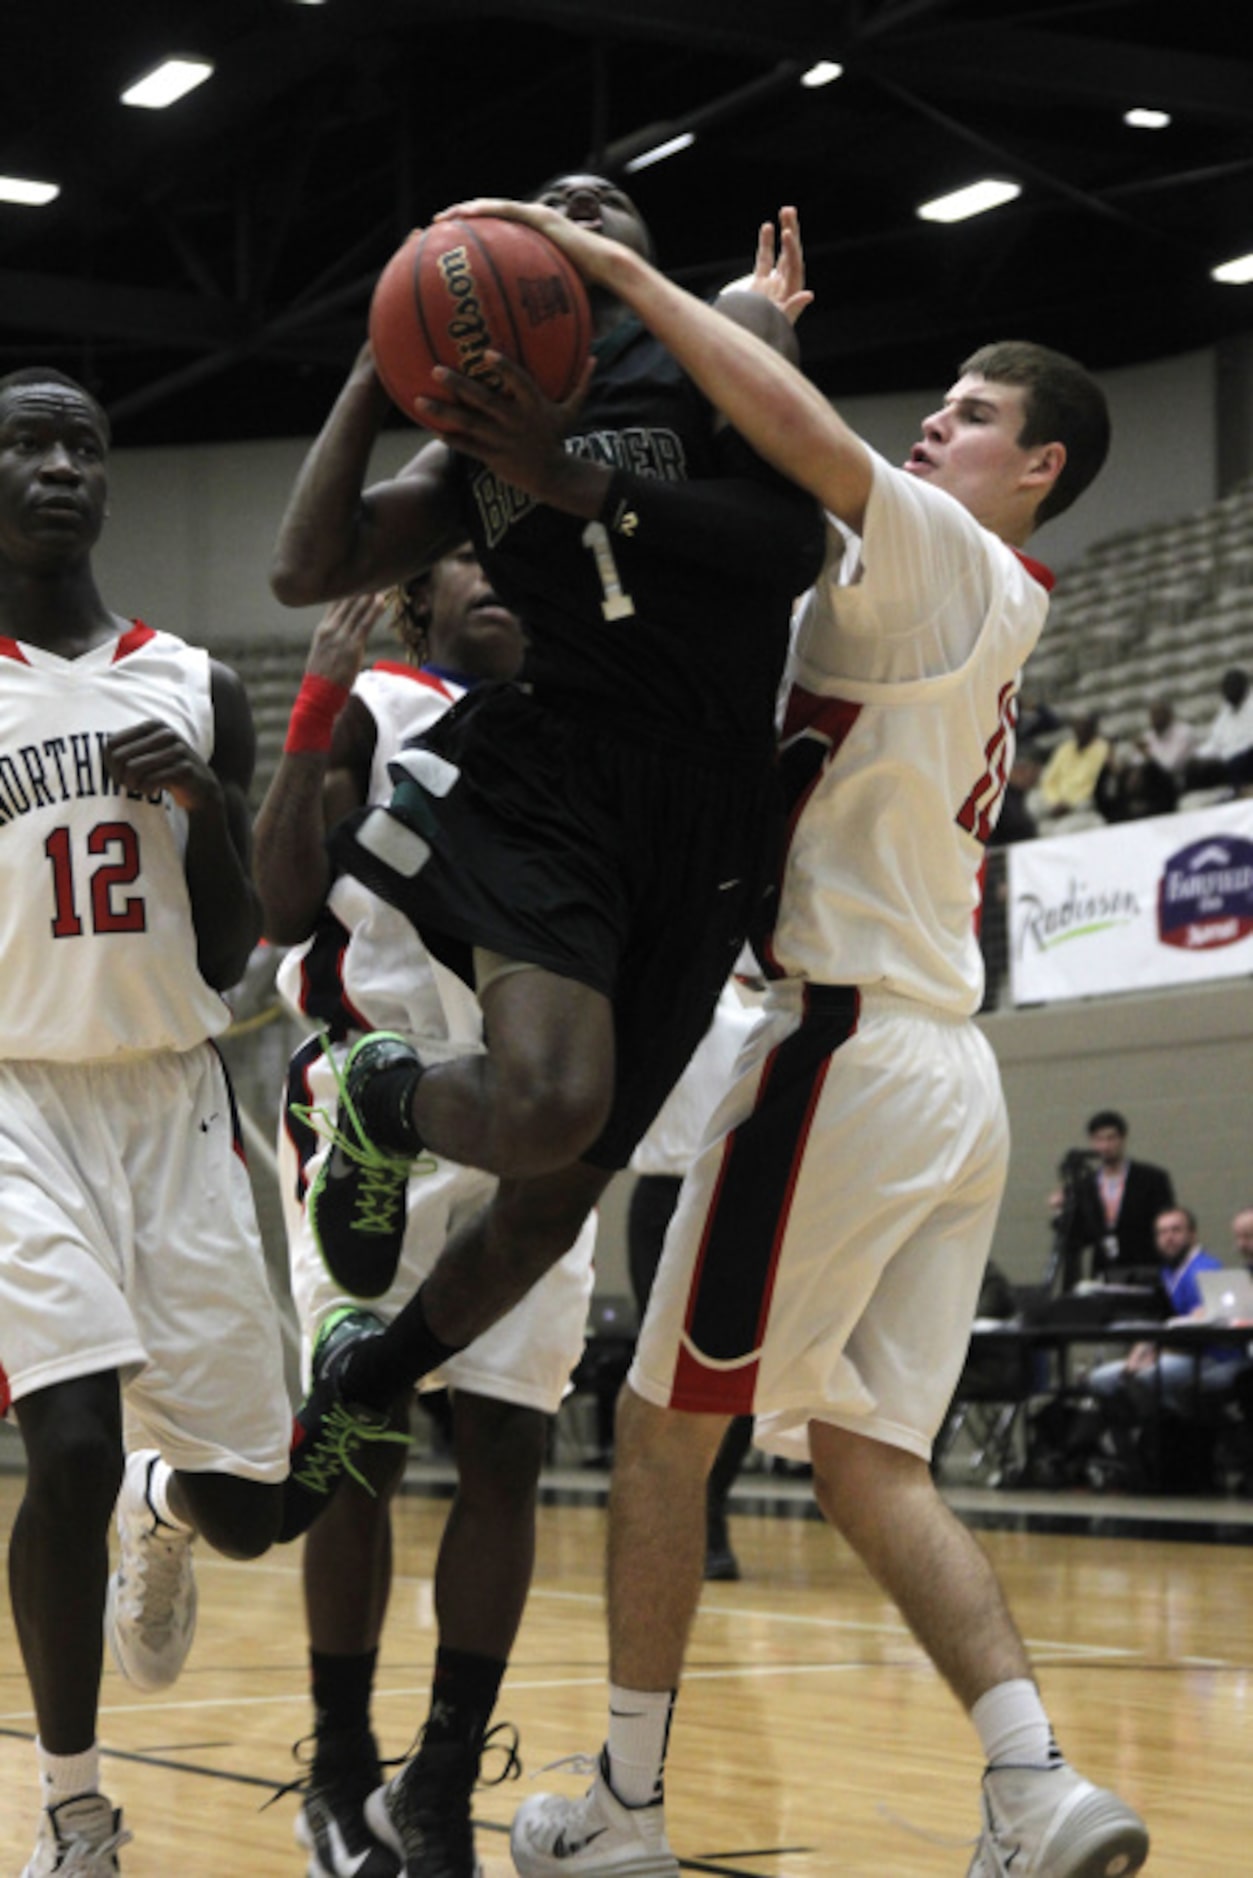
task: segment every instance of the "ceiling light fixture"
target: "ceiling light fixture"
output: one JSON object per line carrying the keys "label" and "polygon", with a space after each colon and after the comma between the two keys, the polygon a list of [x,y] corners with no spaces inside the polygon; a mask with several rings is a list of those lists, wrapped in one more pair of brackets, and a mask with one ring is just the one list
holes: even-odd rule
{"label": "ceiling light fixture", "polygon": [[801,75],[800,84],[807,88],[819,88],[837,79],[842,75],[844,68],[840,63],[828,60],[819,60]]}
{"label": "ceiling light fixture", "polygon": [[678,134],[637,155],[625,163],[624,167],[627,172],[634,173],[660,162],[692,146],[695,141],[695,133],[689,131]]}
{"label": "ceiling light fixture", "polygon": [[1211,269],[1211,276],[1214,280],[1227,284],[1246,284],[1253,283],[1253,251],[1234,258]]}
{"label": "ceiling light fixture", "polygon": [[9,176],[0,176],[0,201],[27,206],[45,206],[60,195],[60,186],[54,183]]}
{"label": "ceiling light fixture", "polygon": [[915,212],[921,220],[943,223],[954,223],[988,211],[1018,197],[1021,193],[1020,185],[1004,180],[982,179],[963,188],[919,205]]}
{"label": "ceiling light fixture", "polygon": [[130,106],[151,109],[164,109],[210,78],[213,70],[212,63],[198,58],[171,56],[138,80],[121,94],[121,101]]}
{"label": "ceiling light fixture", "polygon": [[1133,128],[1149,130],[1160,130],[1169,126],[1172,120],[1169,113],[1156,108],[1136,107],[1125,112],[1123,118],[1124,123]]}

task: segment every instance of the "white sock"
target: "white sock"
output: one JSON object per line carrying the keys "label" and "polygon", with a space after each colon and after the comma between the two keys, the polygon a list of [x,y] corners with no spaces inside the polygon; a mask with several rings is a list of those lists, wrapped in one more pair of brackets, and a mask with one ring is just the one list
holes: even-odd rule
{"label": "white sock", "polygon": [[1063,1758],[1057,1746],[1036,1685],[1028,1677],[1007,1681],[990,1689],[975,1702],[970,1717],[978,1732],[988,1767],[1011,1766],[1047,1768],[1061,1764]]}
{"label": "white sock", "polygon": [[646,1806],[662,1796],[663,1774],[676,1691],[635,1691],[610,1683],[608,1750],[610,1784],[616,1797],[626,1806]]}
{"label": "white sock", "polygon": [[40,1780],[42,1804],[45,1809],[74,1797],[99,1791],[99,1749],[96,1743],[83,1752],[68,1756],[52,1755],[37,1738],[36,1749]]}
{"label": "white sock", "polygon": [[172,1510],[169,1505],[168,1492],[173,1479],[173,1471],[159,1455],[155,1455],[149,1463],[146,1487],[146,1498],[156,1517],[161,1523],[183,1533],[193,1532],[194,1528]]}

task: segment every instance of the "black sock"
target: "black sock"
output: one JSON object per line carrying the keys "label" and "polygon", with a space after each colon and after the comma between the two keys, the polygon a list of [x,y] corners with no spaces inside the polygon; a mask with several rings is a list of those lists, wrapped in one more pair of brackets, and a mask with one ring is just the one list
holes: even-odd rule
{"label": "black sock", "polygon": [[504,1661],[476,1653],[454,1649],[441,1644],[437,1650],[432,1686],[431,1706],[424,1733],[424,1744],[440,1744],[454,1741],[479,1747],[495,1705],[506,1666]]}
{"label": "black sock", "polygon": [[364,1338],[347,1352],[339,1378],[339,1391],[344,1400],[385,1411],[425,1376],[465,1346],[446,1344],[431,1331],[426,1319],[422,1286],[381,1334]]}
{"label": "black sock", "polygon": [[326,1754],[333,1758],[353,1743],[368,1743],[373,1751],[370,1726],[371,1697],[377,1662],[377,1650],[347,1655],[331,1654],[310,1648],[309,1657],[318,1758]]}
{"label": "black sock", "polygon": [[425,1145],[413,1122],[412,1109],[413,1095],[426,1069],[417,1061],[380,1070],[369,1078],[356,1101],[357,1110],[368,1138],[374,1145],[386,1151],[415,1159],[423,1150]]}

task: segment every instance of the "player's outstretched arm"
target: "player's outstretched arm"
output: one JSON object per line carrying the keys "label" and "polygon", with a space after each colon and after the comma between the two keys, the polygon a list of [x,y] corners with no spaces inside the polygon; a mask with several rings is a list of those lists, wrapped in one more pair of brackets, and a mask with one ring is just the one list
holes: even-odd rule
{"label": "player's outstretched arm", "polygon": [[331,868],[324,841],[328,828],[365,802],[377,731],[371,712],[350,692],[364,660],[369,633],[387,604],[381,595],[363,594],[332,603],[317,625],[289,726],[284,751],[254,824],[253,875],[261,899],[266,937],[279,944],[296,944],[311,933],[331,884]]}
{"label": "player's outstretched arm", "polygon": [[766,460],[816,496],[823,506],[860,531],[872,481],[872,458],[866,445],[840,418],[822,394],[787,361],[755,335],[668,280],[639,255],[544,205],[483,197],[445,212],[457,215],[497,215],[528,222],[562,247],[586,278],[631,306],[732,424]]}
{"label": "player's outstretched arm", "polygon": [[449,452],[441,442],[426,445],[400,475],[367,489],[365,485],[371,454],[389,405],[367,345],[361,349],[322,429],[305,457],[281,521],[271,565],[271,587],[282,604],[294,606],[315,604],[359,592],[386,588],[416,573],[465,537],[465,525],[458,516],[448,483]]}

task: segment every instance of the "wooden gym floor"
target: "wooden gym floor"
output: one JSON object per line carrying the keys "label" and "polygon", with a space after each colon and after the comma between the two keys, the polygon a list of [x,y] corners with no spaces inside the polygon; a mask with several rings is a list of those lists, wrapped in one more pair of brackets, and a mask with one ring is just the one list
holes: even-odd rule
{"label": "wooden gym floor", "polygon": [[[980,1768],[974,1736],[896,1615],[846,1550],[806,1510],[804,1484],[745,1477],[737,1486],[732,1530],[744,1580],[706,1587],[671,1749],[668,1808],[670,1835],[686,1869],[739,1878],[958,1878],[968,1867]],[[1185,1878],[1249,1869],[1248,1759],[1253,1740],[1253,1505],[1122,1504],[1080,1496],[961,1493],[953,1496],[994,1557],[1031,1647],[1064,1750],[1091,1778],[1114,1785],[1147,1815],[1155,1838],[1148,1871]],[[293,1841],[294,1795],[261,1810],[271,1790],[297,1775],[290,1748],[309,1726],[297,1556],[293,1549],[244,1566],[200,1555],[200,1632],[185,1675],[165,1696],[141,1697],[108,1667],[101,1696],[104,1784],[136,1837],[121,1859],[126,1878],[252,1878],[302,1873],[305,1858]],[[526,1772],[522,1783],[478,1794],[479,1848],[488,1878],[510,1873],[505,1832],[516,1800],[539,1785],[577,1793],[584,1782],[566,1770],[532,1781],[547,1761],[599,1747],[603,1732],[605,1654],[600,1591],[604,1478],[584,1470],[554,1477],[541,1515],[537,1578],[498,1713],[519,1726]],[[406,1493],[398,1511],[397,1574],[375,1714],[385,1754],[403,1753],[424,1713],[434,1641],[430,1569],[447,1501],[435,1466]],[[0,1620],[0,1876],[20,1873],[33,1841],[36,1808],[32,1718],[6,1601]],[[7,1535],[22,1483],[16,1472],[0,1474],[0,1533]]]}

